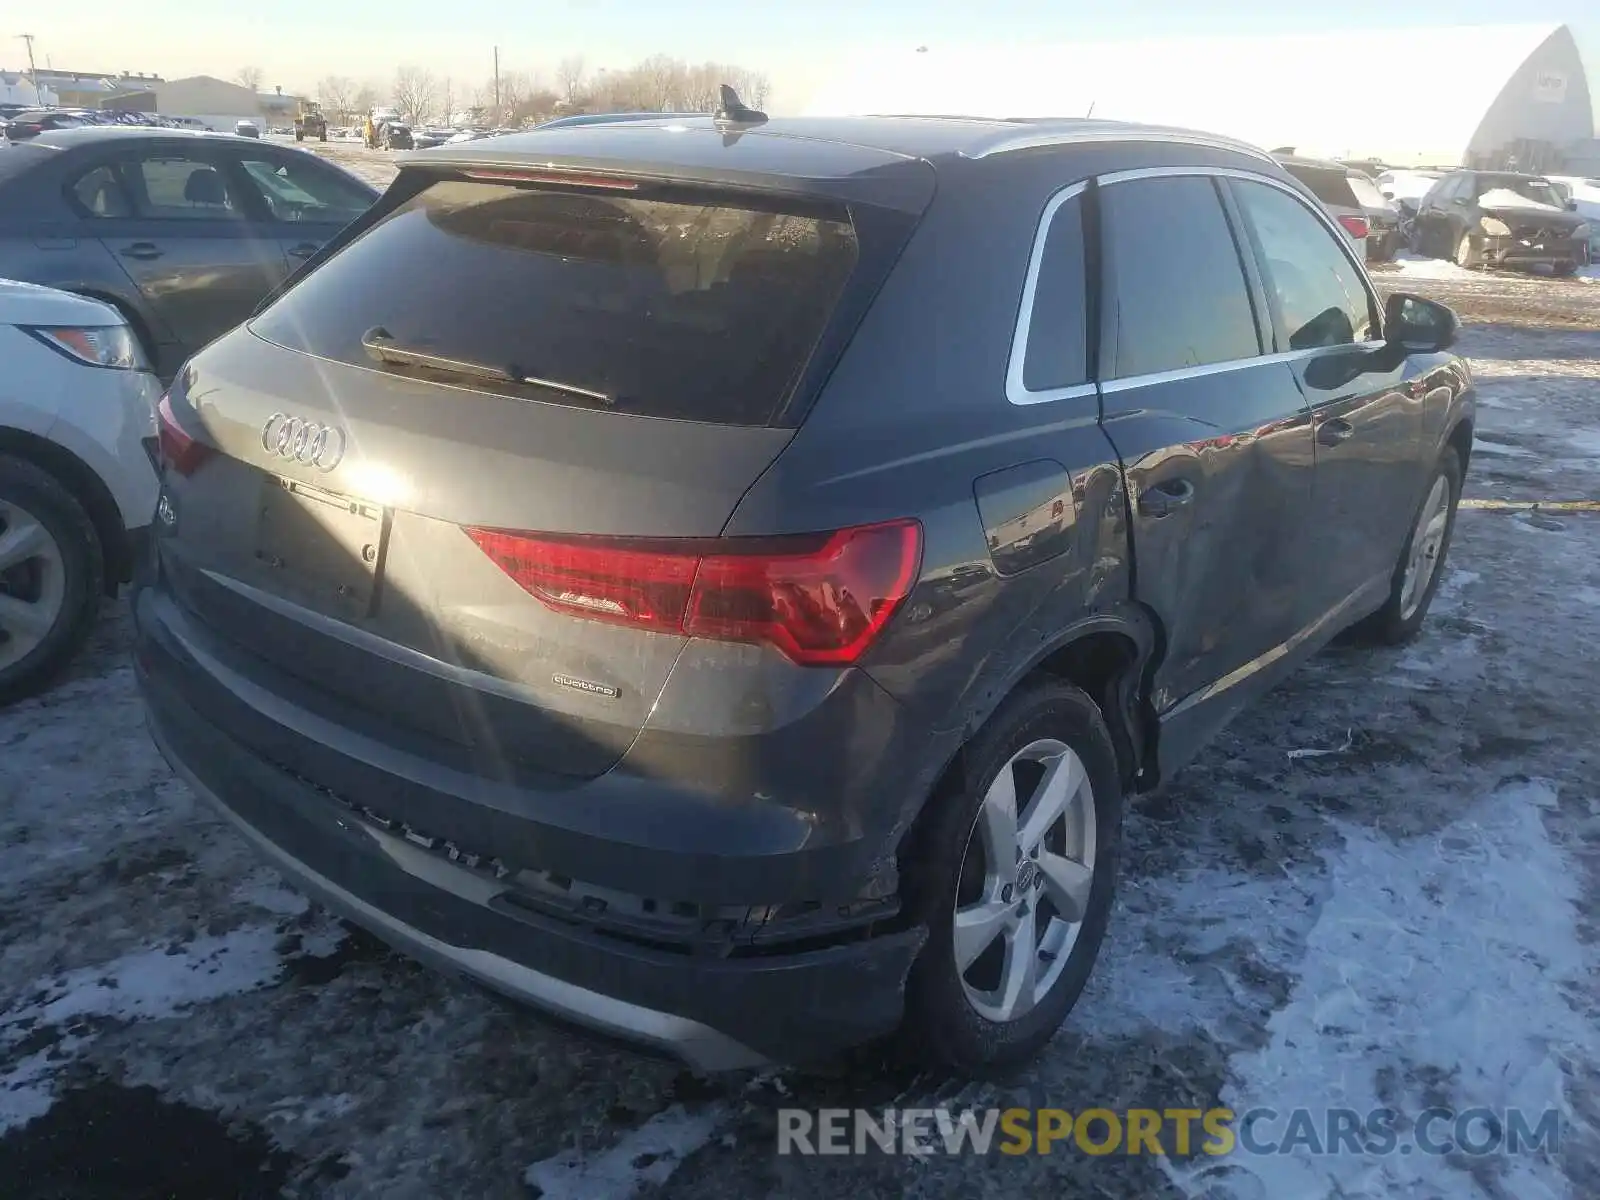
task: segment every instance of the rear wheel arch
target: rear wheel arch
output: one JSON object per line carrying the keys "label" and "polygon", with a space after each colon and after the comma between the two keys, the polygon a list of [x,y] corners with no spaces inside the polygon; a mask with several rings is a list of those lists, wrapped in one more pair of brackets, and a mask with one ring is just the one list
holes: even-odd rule
{"label": "rear wheel arch", "polygon": [[46,472],[71,494],[88,514],[100,543],[104,567],[104,591],[114,596],[117,585],[131,577],[132,567],[127,548],[126,530],[112,492],[96,472],[71,451],[45,438],[8,427],[0,427],[0,454],[23,460]]}
{"label": "rear wheel arch", "polygon": [[1154,623],[1141,607],[1127,606],[1121,611],[1096,615],[1070,625],[1020,659],[1001,684],[987,689],[969,712],[962,738],[938,774],[928,806],[951,786],[961,786],[965,747],[1009,696],[1043,677],[1071,683],[1087,694],[1101,710],[1117,751],[1118,765],[1125,791],[1141,790],[1154,771],[1154,722],[1149,708],[1147,678],[1158,649],[1159,635]]}

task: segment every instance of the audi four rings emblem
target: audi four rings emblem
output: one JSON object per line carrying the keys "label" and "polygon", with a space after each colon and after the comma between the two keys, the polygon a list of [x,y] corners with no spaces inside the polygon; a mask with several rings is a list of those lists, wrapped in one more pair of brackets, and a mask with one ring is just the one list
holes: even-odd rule
{"label": "audi four rings emblem", "polygon": [[263,428],[261,441],[266,452],[284,460],[297,462],[326,472],[334,469],[343,458],[346,447],[346,435],[338,427],[304,420],[282,412],[274,412]]}

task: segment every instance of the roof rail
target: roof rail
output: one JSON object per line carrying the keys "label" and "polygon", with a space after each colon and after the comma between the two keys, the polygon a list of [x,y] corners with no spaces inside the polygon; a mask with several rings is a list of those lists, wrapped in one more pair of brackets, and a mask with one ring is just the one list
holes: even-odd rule
{"label": "roof rail", "polygon": [[[1149,141],[1196,145],[1242,153],[1267,162],[1275,162],[1271,155],[1257,146],[1231,138],[1190,130],[1076,118],[1061,118],[1064,127],[1048,130],[1038,129],[1006,136],[978,150],[966,153],[966,157],[979,159],[1005,153],[1050,146],[1092,142]],[[1072,119],[1092,128],[1065,126]]]}

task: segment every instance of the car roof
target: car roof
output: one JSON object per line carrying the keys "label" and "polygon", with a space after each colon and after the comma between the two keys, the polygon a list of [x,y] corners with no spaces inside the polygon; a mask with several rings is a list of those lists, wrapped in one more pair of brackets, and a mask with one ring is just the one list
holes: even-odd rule
{"label": "car roof", "polygon": [[175,142],[189,142],[200,139],[235,141],[235,136],[229,133],[150,126],[116,125],[90,125],[68,129],[46,131],[29,140],[30,144],[66,149],[96,142],[133,139],[169,140]]}
{"label": "car roof", "polygon": [[[954,116],[885,116],[772,118],[758,124],[719,123],[714,117],[642,114],[636,119],[576,123],[498,136],[487,144],[468,143],[420,152],[410,161],[445,163],[460,155],[462,161],[533,165],[547,161],[552,153],[595,159],[623,156],[670,166],[678,155],[677,146],[662,133],[716,134],[726,146],[745,140],[778,142],[799,157],[809,145],[815,158],[827,158],[829,146],[841,165],[862,151],[877,152],[863,157],[913,159],[982,158],[1012,150],[1079,143],[1164,141],[1198,143],[1270,160],[1266,152],[1242,142],[1193,130],[1087,118],[1003,119]],[[774,145],[763,158],[781,161],[783,150]]]}
{"label": "car roof", "polygon": [[1341,173],[1357,169],[1343,162],[1313,158],[1299,155],[1283,154],[1273,154],[1273,158],[1286,167],[1298,167],[1310,169],[1318,169]]}

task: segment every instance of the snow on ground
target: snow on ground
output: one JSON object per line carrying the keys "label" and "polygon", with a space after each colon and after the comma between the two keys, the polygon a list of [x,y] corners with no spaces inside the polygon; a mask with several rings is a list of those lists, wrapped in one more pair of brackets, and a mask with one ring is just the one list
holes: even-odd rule
{"label": "snow on ground", "polygon": [[[668,1063],[559,1028],[390,953],[310,907],[171,777],[146,737],[127,665],[126,614],[110,606],[91,650],[60,687],[0,715],[0,1169],[7,1198],[173,1196],[670,1198],[1063,1195],[1289,1200],[1341,1197],[1586,1200],[1600,1194],[1600,804],[1592,752],[1600,610],[1600,516],[1463,510],[1448,574],[1423,637],[1400,651],[1333,646],[1230,728],[1197,762],[1128,815],[1122,894],[1101,964],[1076,1014],[1036,1064],[1008,1080],[966,1084],[908,1075],[865,1057],[824,1070],[700,1080]],[[1414,1115],[1426,1105],[1557,1108],[1567,1120],[1558,1156],[1235,1156],[1222,1161],[1058,1154],[1020,1158],[777,1158],[775,1108],[1018,1105],[1089,1107],[1393,1106]],[[1600,291],[1553,281],[1495,277],[1432,280],[1401,267],[1382,280],[1466,304],[1479,322],[1464,333],[1483,401],[1468,496],[1516,500],[1600,497]]]}

